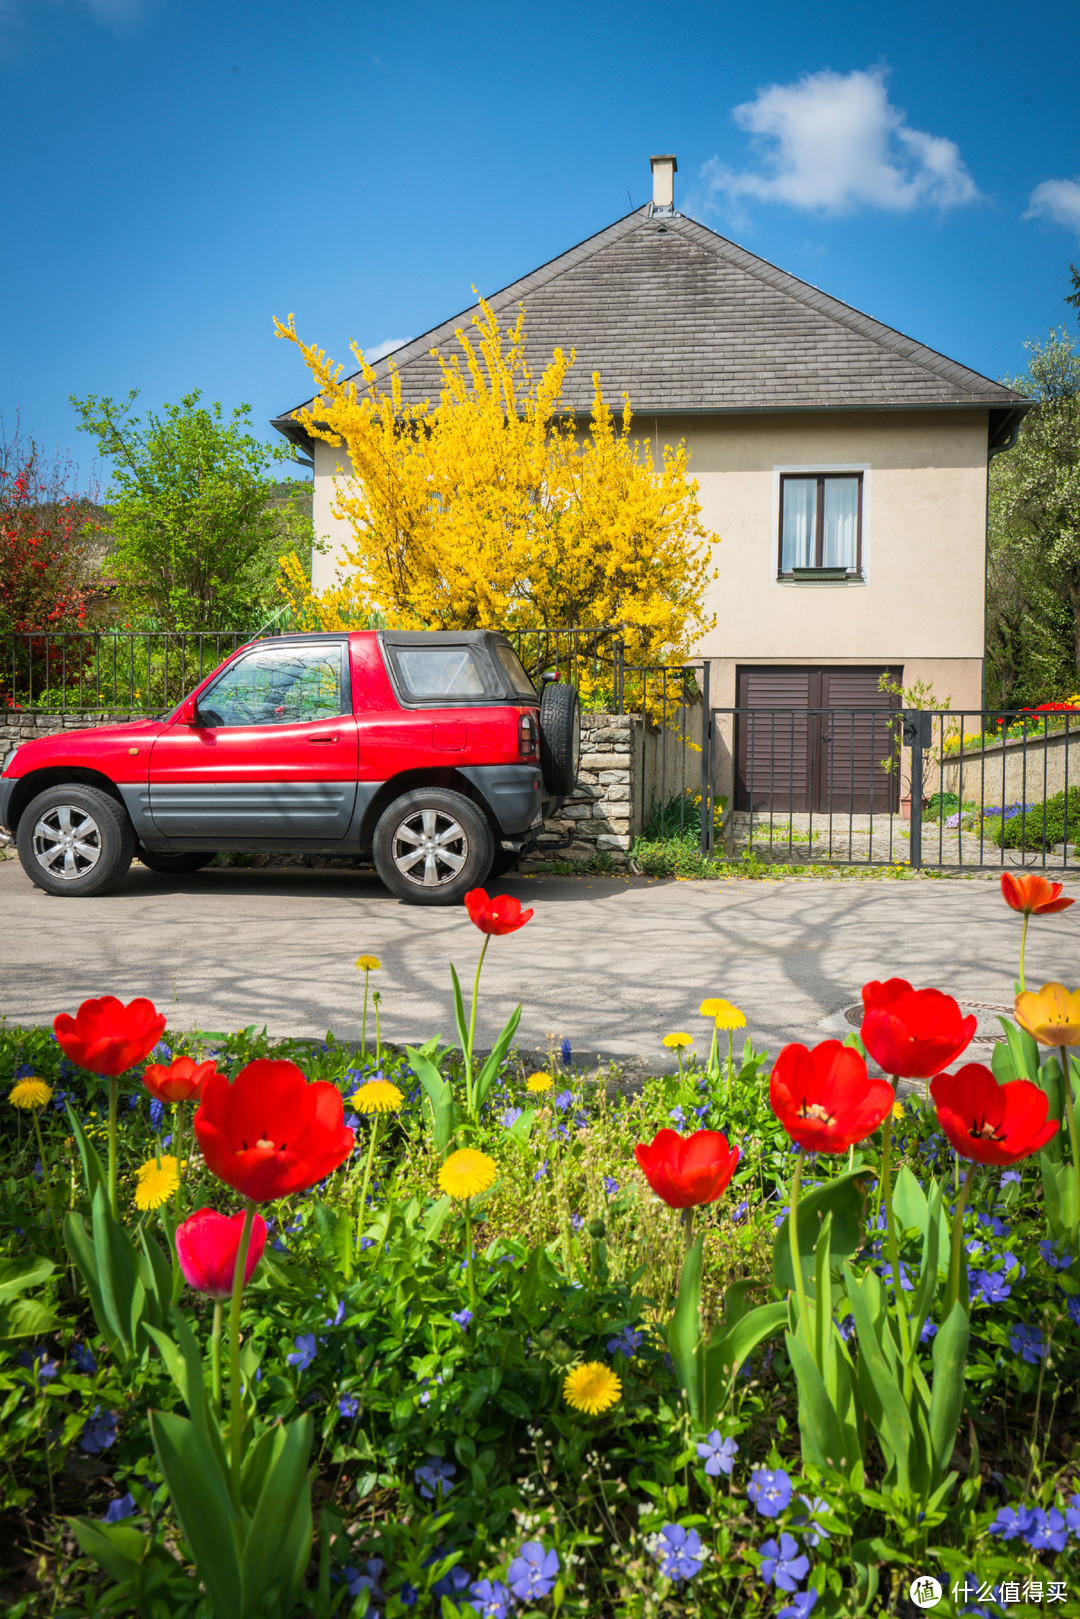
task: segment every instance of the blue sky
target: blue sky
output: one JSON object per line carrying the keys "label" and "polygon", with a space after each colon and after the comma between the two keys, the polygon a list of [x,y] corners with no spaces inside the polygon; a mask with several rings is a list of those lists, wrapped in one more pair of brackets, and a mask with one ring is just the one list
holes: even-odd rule
{"label": "blue sky", "polygon": [[1049,2],[1027,12],[994,0],[979,4],[681,5],[552,0],[457,7],[402,0],[394,8],[337,0],[0,0],[0,124],[6,161],[0,252],[0,414],[49,448],[70,449],[87,480],[94,458],[67,395],[140,393],[151,409],[200,387],[205,399],[250,403],[258,424],[310,394],[298,351],[274,338],[271,317],[295,312],[299,331],[344,361],[352,338],[368,350],[418,334],[471,302],[470,285],[490,293],[648,200],[650,153],[677,153],[676,207],[792,272],[990,376],[1023,367],[1023,339],[1067,318],[1068,260],[1080,261],[1080,129],[1076,101],[1080,6]]}

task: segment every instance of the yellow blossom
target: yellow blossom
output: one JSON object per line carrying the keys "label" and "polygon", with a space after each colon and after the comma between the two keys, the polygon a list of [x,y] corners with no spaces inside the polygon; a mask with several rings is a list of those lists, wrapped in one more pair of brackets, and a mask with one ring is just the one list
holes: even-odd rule
{"label": "yellow blossom", "polygon": [[179,1187],[179,1168],[176,1158],[170,1155],[163,1155],[160,1160],[150,1159],[139,1167],[136,1172],[135,1205],[140,1210],[156,1209],[166,1202]]}
{"label": "yellow blossom", "polygon": [[725,1000],[718,998],[711,998],[703,1001],[699,1009],[699,1014],[704,1017],[714,1018],[731,1004]]}
{"label": "yellow blossom", "polygon": [[714,1015],[714,1023],[716,1028],[722,1030],[734,1030],[746,1026],[746,1016],[737,1008],[726,1001],[719,1004],[719,1009]]}
{"label": "yellow blossom", "polygon": [[1045,983],[1038,992],[1026,991],[1015,998],[1014,1009],[1017,1022],[1041,1044],[1057,1047],[1080,1045],[1080,989],[1070,992],[1062,983]]}
{"label": "yellow blossom", "polygon": [[545,1072],[538,1072],[529,1076],[526,1082],[526,1089],[530,1092],[538,1094],[551,1090],[553,1082],[552,1076]]}
{"label": "yellow blossom", "polygon": [[397,1111],[403,1103],[403,1093],[398,1087],[386,1080],[371,1080],[362,1085],[350,1100],[352,1106],[364,1114]]}
{"label": "yellow blossom", "polygon": [[357,970],[363,971],[366,973],[381,969],[381,963],[378,958],[373,955],[367,954],[363,954],[358,957],[355,964]]}
{"label": "yellow blossom", "polygon": [[688,1047],[693,1044],[693,1038],[689,1033],[681,1032],[673,1032],[663,1037],[662,1043],[665,1047],[676,1050]]}
{"label": "yellow blossom", "polygon": [[493,1158],[475,1149],[466,1148],[457,1150],[446,1159],[439,1172],[438,1183],[443,1192],[456,1199],[468,1199],[488,1189],[496,1178],[497,1166]]}
{"label": "yellow blossom", "polygon": [[16,1082],[9,1094],[9,1102],[14,1106],[22,1109],[45,1107],[51,1099],[52,1089],[45,1081],[36,1077],[26,1077]]}
{"label": "yellow blossom", "polygon": [[570,1406],[589,1415],[601,1413],[617,1403],[621,1397],[621,1383],[619,1377],[605,1364],[598,1362],[588,1362],[574,1368],[566,1375],[563,1385],[563,1397]]}

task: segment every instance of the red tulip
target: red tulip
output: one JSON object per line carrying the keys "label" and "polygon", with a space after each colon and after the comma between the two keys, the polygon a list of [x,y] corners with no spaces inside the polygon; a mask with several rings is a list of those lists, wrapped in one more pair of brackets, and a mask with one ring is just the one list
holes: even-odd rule
{"label": "red tulip", "polygon": [[983,1065],[971,1063],[952,1073],[937,1074],[930,1087],[942,1130],[960,1156],[985,1164],[1009,1165],[1033,1154],[1048,1142],[1059,1128],[1057,1120],[1047,1120],[1048,1098],[1044,1091],[1026,1078],[999,1084],[991,1070]]}
{"label": "red tulip", "polygon": [[182,1056],[175,1059],[168,1065],[150,1065],[144,1070],[143,1081],[147,1088],[156,1099],[164,1103],[184,1102],[193,1097],[198,1098],[209,1075],[217,1070],[213,1059],[197,1064],[190,1057]]}
{"label": "red tulip", "polygon": [[142,1061],[159,1041],[165,1029],[167,1018],[157,1012],[150,1000],[143,998],[135,999],[126,1006],[114,996],[85,1000],[74,1018],[65,1013],[54,1018],[55,1036],[65,1055],[78,1066],[102,1076],[115,1077]]}
{"label": "red tulip", "polygon": [[908,981],[894,978],[884,982],[871,981],[863,986],[864,1017],[860,1032],[864,1047],[885,1072],[899,1077],[928,1079],[956,1060],[972,1039],[978,1022],[974,1015],[963,1016],[955,999],[933,988],[914,990]]}
{"label": "red tulip", "polygon": [[[186,1282],[195,1290],[220,1300],[231,1296],[235,1266],[245,1218],[243,1210],[228,1217],[206,1206],[197,1211],[177,1227],[175,1234],[177,1257]],[[266,1221],[256,1212],[253,1219],[245,1266],[244,1285],[249,1281],[264,1251],[267,1233]]]}
{"label": "red tulip", "polygon": [[533,915],[533,909],[522,910],[520,902],[515,898],[508,896],[489,897],[484,890],[477,888],[464,895],[464,902],[470,919],[484,934],[500,936],[516,931],[526,924]]}
{"label": "red tulip", "polygon": [[729,1183],[740,1158],[740,1148],[730,1148],[724,1134],[702,1128],[685,1139],[672,1129],[664,1128],[659,1131],[650,1144],[637,1144],[634,1154],[652,1189],[672,1208],[686,1209],[717,1201]]}
{"label": "red tulip", "polygon": [[799,1044],[786,1045],[779,1053],[770,1078],[770,1101],[776,1117],[792,1139],[807,1151],[841,1155],[873,1133],[884,1120],[895,1101],[893,1087],[883,1078],[871,1078],[860,1053],[836,1040],[826,1041],[811,1049]]}
{"label": "red tulip", "polygon": [[240,1070],[232,1084],[220,1073],[211,1074],[205,1082],[193,1128],[210,1172],[255,1202],[265,1202],[309,1188],[339,1166],[354,1147],[354,1132],[344,1125],[342,1098],[336,1087],[327,1081],[309,1083],[299,1068],[290,1062],[257,1058]]}
{"label": "red tulip", "polygon": [[1026,915],[1035,914],[1039,915],[1060,912],[1074,904],[1074,898],[1062,897],[1063,885],[1059,882],[1051,882],[1044,877],[1036,874],[1016,875],[1004,871],[1001,876],[1001,889],[1004,900],[1013,909]]}

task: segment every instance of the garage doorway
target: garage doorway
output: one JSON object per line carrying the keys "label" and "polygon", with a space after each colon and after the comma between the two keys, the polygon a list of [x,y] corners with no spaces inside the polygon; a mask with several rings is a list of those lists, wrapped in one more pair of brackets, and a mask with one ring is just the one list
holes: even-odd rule
{"label": "garage doorway", "polygon": [[899,683],[903,669],[894,666],[840,667],[741,666],[736,671],[735,806],[736,810],[861,814],[896,811],[899,800],[899,771],[883,768],[894,742],[893,717],[898,710],[897,700],[878,688],[883,674]]}

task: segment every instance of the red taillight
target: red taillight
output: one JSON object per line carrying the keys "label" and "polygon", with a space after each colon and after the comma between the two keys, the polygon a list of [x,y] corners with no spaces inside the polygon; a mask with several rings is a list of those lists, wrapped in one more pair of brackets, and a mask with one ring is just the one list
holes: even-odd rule
{"label": "red taillight", "polygon": [[533,713],[527,711],[520,714],[519,719],[519,755],[523,758],[532,758],[536,754],[538,742],[538,727],[536,719]]}

